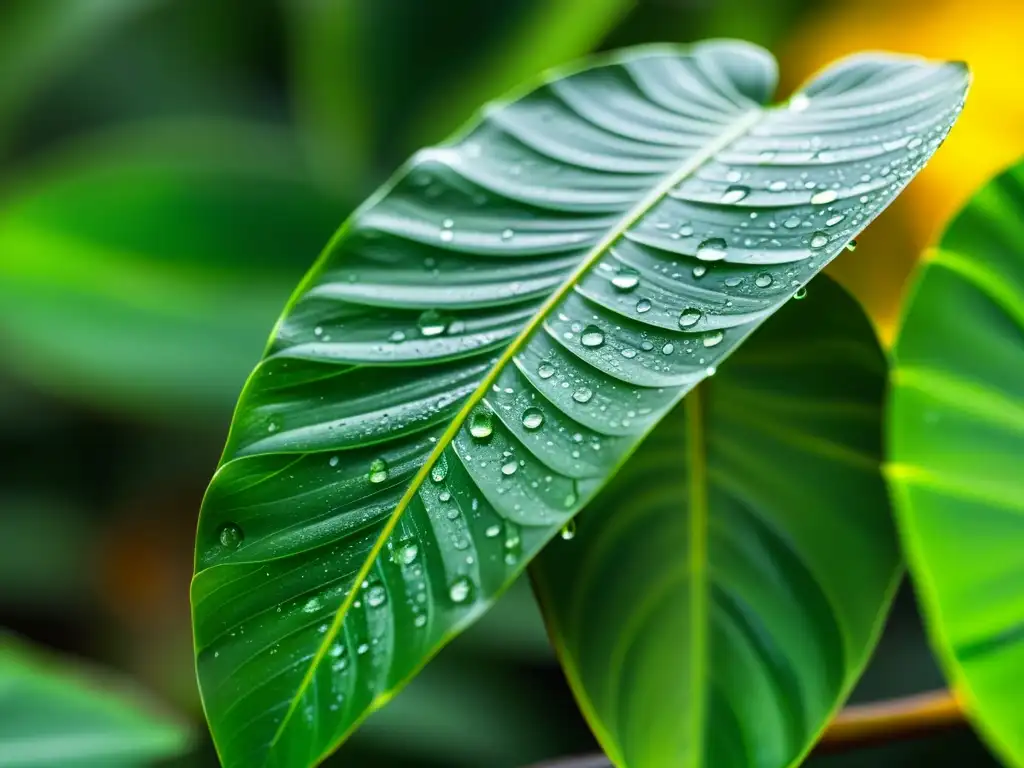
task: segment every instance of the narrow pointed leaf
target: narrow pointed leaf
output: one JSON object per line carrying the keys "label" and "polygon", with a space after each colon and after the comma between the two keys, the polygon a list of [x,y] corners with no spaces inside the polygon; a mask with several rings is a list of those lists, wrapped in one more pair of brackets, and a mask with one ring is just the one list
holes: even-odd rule
{"label": "narrow pointed leaf", "polygon": [[957,215],[919,272],[898,337],[888,427],[891,464],[888,470],[910,565],[931,637],[948,676],[989,744],[1012,765],[1024,765],[1024,712],[1019,701],[1024,679],[1024,575],[1021,553],[1024,542],[1024,214],[1024,162],[993,180]]}
{"label": "narrow pointed leaf", "polygon": [[222,464],[207,493],[199,524],[192,596],[198,671],[213,735],[226,765],[310,765],[323,757],[456,633],[480,615],[550,538],[589,500],[662,417],[756,327],[829,261],[912,177],[945,135],[961,107],[967,76],[963,67],[902,58],[855,57],[825,73],[788,106],[764,107],[775,86],[776,65],[765,51],[747,44],[722,41],[685,48],[649,48],[622,52],[580,71],[554,74],[516,100],[489,107],[484,118],[441,147],[422,151],[346,223],[297,292],[241,398]]}
{"label": "narrow pointed leaf", "polygon": [[703,383],[657,427],[604,492],[578,517],[575,538],[548,546],[532,567],[535,588],[571,686],[603,747],[617,765],[632,768],[785,768],[808,750],[865,665],[897,580],[899,558],[881,470],[881,419],[886,365],[868,320],[850,296],[826,279],[816,281],[806,300],[789,304],[748,342],[715,377]]}
{"label": "narrow pointed leaf", "polygon": [[185,751],[190,737],[186,728],[143,702],[135,692],[111,682],[55,663],[6,637],[0,636],[0,764],[6,768],[46,768],[53,766],[72,768],[128,768],[152,765],[155,761],[173,757]]}

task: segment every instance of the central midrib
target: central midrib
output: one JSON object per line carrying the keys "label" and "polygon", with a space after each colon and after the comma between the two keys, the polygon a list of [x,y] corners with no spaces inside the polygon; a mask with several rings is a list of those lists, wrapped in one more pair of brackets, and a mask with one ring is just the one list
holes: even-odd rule
{"label": "central midrib", "polygon": [[[625,214],[620,220],[581,260],[580,264],[546,300],[538,309],[531,320],[507,347],[437,441],[434,449],[408,485],[352,583],[359,584],[365,579],[401,516],[427,477],[430,470],[450,443],[474,407],[478,404],[505,366],[524,345],[543,320],[558,305],[599,258],[633,225],[653,209],[671,190],[726,147],[746,133],[764,113],[765,109],[758,107],[747,111],[725,131],[669,174]],[[274,749],[324,658],[334,641],[355,598],[357,590],[352,588],[339,608],[298,689],[269,746],[269,751]],[[340,742],[362,720],[359,716],[342,736]],[[378,696],[375,696],[365,713],[373,711]],[[331,745],[320,758],[326,757],[333,749]],[[688,399],[697,399],[695,390],[688,395]]]}

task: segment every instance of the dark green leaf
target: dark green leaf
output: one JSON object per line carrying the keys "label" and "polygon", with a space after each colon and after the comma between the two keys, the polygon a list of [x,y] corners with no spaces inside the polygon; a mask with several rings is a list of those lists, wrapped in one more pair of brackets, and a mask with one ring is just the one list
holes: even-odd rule
{"label": "dark green leaf", "polygon": [[618,766],[633,768],[786,768],[806,753],[861,671],[877,636],[897,579],[899,559],[881,471],[881,408],[886,366],[868,320],[850,297],[828,280],[818,280],[805,303],[791,303],[749,341],[714,378],[700,385],[659,425],[606,489],[579,517],[574,539],[549,545],[533,566],[535,587],[568,678],[602,746]]}
{"label": "dark green leaf", "polygon": [[0,210],[0,342],[4,350],[3,364],[45,386],[114,407],[184,419],[223,414],[238,393],[239,381],[258,359],[264,340],[264,330],[287,300],[288,283],[300,276],[304,257],[321,242],[342,209],[295,172],[295,155],[281,136],[244,126],[176,124],[108,136],[67,152],[9,190]]}
{"label": "dark green leaf", "polygon": [[160,714],[123,686],[113,687],[109,681],[87,676],[84,671],[65,669],[17,644],[0,633],[0,764],[6,768],[127,768],[150,765],[153,761],[182,753],[190,740],[186,729],[166,716]]}
{"label": "dark green leaf", "polygon": [[104,0],[100,2],[67,3],[62,0],[5,0],[3,7],[3,22],[0,26],[0,91],[0,139],[5,138],[12,126],[12,120],[34,93],[47,84],[52,76],[71,65],[81,54],[124,20],[146,8],[154,0]]}
{"label": "dark green leaf", "polygon": [[219,752],[227,766],[310,765],[325,755],[454,635],[480,615],[555,533],[597,492],[663,415],[825,264],[897,194],[939,144],[960,109],[968,76],[962,66],[866,55],[836,65],[786,106],[763,107],[775,86],[775,64],[765,51],[747,44],[722,41],[685,48],[648,48],[624,52],[575,72],[552,75],[521,99],[487,108],[485,119],[442,147],[423,151],[343,227],[294,297],[241,399],[221,465],[206,495],[198,529],[192,613],[201,688]]}
{"label": "dark green leaf", "polygon": [[1018,165],[983,188],[954,220],[919,272],[898,337],[889,424],[891,464],[888,470],[911,568],[933,640],[952,685],[963,695],[987,742],[1015,765],[1024,765],[1024,710],[1019,703],[1024,676],[1024,573],[1020,549],[1024,541],[1024,212],[1024,165]]}

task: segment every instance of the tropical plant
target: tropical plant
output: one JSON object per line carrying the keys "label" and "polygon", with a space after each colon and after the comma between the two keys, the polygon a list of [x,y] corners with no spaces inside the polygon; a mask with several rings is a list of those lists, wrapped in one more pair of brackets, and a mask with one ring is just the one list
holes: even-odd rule
{"label": "tropical plant", "polygon": [[854,682],[875,641],[900,568],[881,476],[880,405],[886,368],[863,315],[837,287],[815,284],[816,298],[788,307],[731,360],[725,359],[839,253],[899,193],[942,142],[961,109],[969,78],[963,65],[863,54],[833,65],[781,106],[765,106],[775,89],[775,63],[765,51],[742,42],[717,41],[686,48],[636,48],[551,74],[496,105],[441,146],[421,151],[346,222],[293,296],[239,402],[224,456],[202,503],[191,601],[200,687],[217,750],[225,766],[308,766],[324,758],[455,635],[480,616],[543,549],[534,573],[550,629],[583,710],[611,757],[622,766],[786,766],[807,753]]}

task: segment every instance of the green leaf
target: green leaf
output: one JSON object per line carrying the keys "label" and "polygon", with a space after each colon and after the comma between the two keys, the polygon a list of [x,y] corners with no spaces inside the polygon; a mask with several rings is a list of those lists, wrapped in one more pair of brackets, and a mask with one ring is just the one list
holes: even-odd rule
{"label": "green leaf", "polygon": [[287,0],[283,4],[289,27],[289,49],[293,105],[315,161],[313,165],[324,181],[345,191],[359,185],[369,175],[375,151],[373,110],[366,92],[368,85],[364,67],[368,65],[364,50],[371,33],[366,23],[367,5],[357,2],[326,2],[322,0]]}
{"label": "green leaf", "polygon": [[533,566],[535,588],[568,679],[602,746],[617,765],[632,768],[786,768],[807,752],[864,667],[877,636],[899,574],[899,559],[881,471],[881,410],[886,364],[867,318],[846,293],[825,279],[817,281],[805,301],[788,305],[744,346],[715,377],[700,385],[653,432],[604,493],[579,516],[574,540],[550,544]]}
{"label": "green leaf", "polygon": [[960,109],[968,76],[962,66],[864,55],[835,66],[783,108],[762,107],[775,85],[775,64],[765,51],[739,42],[717,41],[688,48],[644,48],[620,53],[573,72],[556,73],[516,100],[487,108],[486,117],[443,146],[421,152],[345,224],[298,290],[241,398],[221,465],[205,497],[198,529],[192,601],[199,680],[215,741],[226,766],[310,765],[332,750],[369,712],[378,708],[448,640],[484,612],[549,539],[599,490],[661,417],[827,262],[897,194],[940,142]]}
{"label": "green leaf", "polygon": [[224,414],[238,394],[239,381],[257,360],[264,342],[264,331],[287,300],[288,286],[301,275],[304,257],[329,233],[341,208],[294,171],[296,154],[282,136],[243,125],[175,124],[134,129],[71,148],[8,189],[0,209],[0,342],[4,350],[3,364],[44,386],[109,407],[151,415],[203,419]]}
{"label": "green leaf", "polygon": [[68,3],[61,0],[5,0],[3,8],[3,22],[0,26],[0,97],[0,142],[11,131],[13,120],[35,93],[48,84],[54,75],[69,68],[81,55],[118,25],[152,4],[154,0],[105,0],[101,2]]}
{"label": "green leaf", "polygon": [[154,709],[133,692],[121,685],[114,687],[109,680],[88,677],[84,671],[66,669],[0,634],[0,764],[7,768],[50,768],[54,766],[73,768],[125,768],[149,765],[157,759],[172,757],[186,751],[190,735],[185,728]]}
{"label": "green leaf", "polygon": [[433,102],[435,107],[426,110],[424,118],[416,123],[413,138],[415,142],[439,140],[456,128],[483,102],[499,96],[540,72],[592,52],[636,4],[638,0],[547,0],[543,2],[533,2],[522,20],[511,28],[501,42],[493,46],[485,55],[484,60],[466,68],[464,78],[448,84]]}
{"label": "green leaf", "polygon": [[1019,702],[1024,674],[1024,572],[1021,568],[1021,547],[1024,542],[1024,334],[1024,167],[1022,163],[992,181],[957,215],[920,270],[898,336],[889,422],[890,478],[910,564],[930,632],[946,672],[989,744],[1013,765],[1024,765],[1024,713]]}

